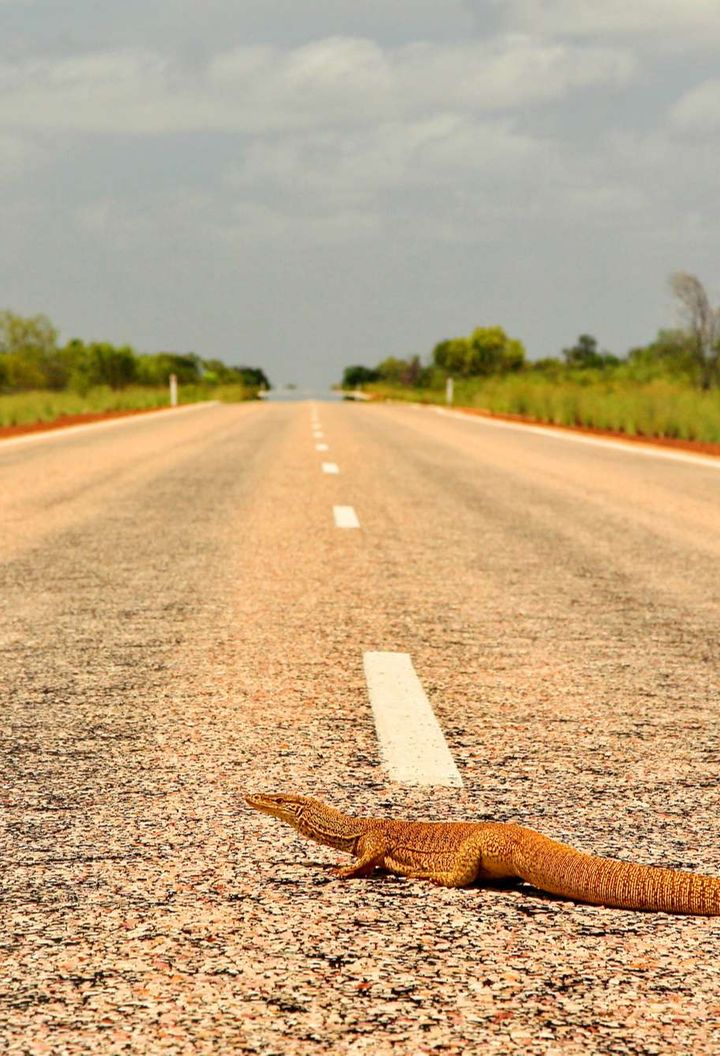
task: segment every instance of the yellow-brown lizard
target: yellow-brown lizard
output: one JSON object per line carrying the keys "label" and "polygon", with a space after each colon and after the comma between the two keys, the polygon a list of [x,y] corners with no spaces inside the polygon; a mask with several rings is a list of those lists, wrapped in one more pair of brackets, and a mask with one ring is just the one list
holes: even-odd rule
{"label": "yellow-brown lizard", "polygon": [[704,915],[720,915],[720,878],[592,856],[519,825],[509,823],[415,822],[349,816],[313,798],[294,795],[257,793],[245,795],[249,806],[282,820],[313,841],[350,853],[358,860],[352,866],[335,870],[337,878],[367,877],[378,867],[406,877],[426,879],[443,886],[459,887],[485,880],[520,879],[541,890],[581,902],[630,909]]}

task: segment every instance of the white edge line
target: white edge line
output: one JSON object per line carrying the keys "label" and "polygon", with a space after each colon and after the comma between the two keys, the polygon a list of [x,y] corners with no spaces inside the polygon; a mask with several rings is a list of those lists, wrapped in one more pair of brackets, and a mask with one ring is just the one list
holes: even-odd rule
{"label": "white edge line", "polygon": [[353,506],[346,506],[334,505],[333,510],[334,523],[336,527],[345,529],[360,528],[360,523]]}
{"label": "white edge line", "polygon": [[0,454],[7,447],[25,443],[30,443],[67,438],[88,430],[99,430],[105,428],[110,428],[144,420],[150,417],[161,413],[166,416],[176,413],[192,411],[218,405],[220,401],[204,401],[173,408],[158,408],[138,414],[126,415],[108,420],[49,429],[24,436],[0,439]]}
{"label": "white edge line", "polygon": [[559,440],[586,444],[624,453],[630,455],[660,458],[703,466],[707,468],[720,469],[720,459],[696,454],[668,450],[638,441],[625,441],[621,439],[602,438],[582,435],[571,431],[562,431],[553,427],[509,422],[479,415],[469,415],[457,410],[450,410],[440,407],[433,407],[432,410],[439,415],[453,417],[468,422],[550,437]]}
{"label": "white edge line", "polygon": [[463,787],[463,782],[437,719],[413,666],[410,655],[405,652],[364,652],[363,663],[381,754],[391,779],[405,785]]}

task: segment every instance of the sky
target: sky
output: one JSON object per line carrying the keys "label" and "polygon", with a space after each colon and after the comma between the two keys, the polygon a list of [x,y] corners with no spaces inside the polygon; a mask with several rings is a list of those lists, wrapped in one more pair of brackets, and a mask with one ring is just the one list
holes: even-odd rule
{"label": "sky", "polygon": [[601,346],[620,355],[678,320],[667,280],[676,269],[698,274],[716,303],[720,296],[720,213],[717,197],[720,152],[720,0],[252,0],[0,0],[0,308],[50,315],[64,337],[128,342],[141,351],[187,351],[264,368],[273,383],[322,386],[338,381],[346,364],[374,364],[388,356],[428,356],[437,341],[495,323],[524,342],[531,359],[558,354],[582,332],[594,333]]}

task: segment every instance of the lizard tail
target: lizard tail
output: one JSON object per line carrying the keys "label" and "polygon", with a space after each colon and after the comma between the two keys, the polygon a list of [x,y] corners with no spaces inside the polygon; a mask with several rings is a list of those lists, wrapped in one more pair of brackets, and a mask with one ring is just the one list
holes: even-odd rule
{"label": "lizard tail", "polygon": [[543,891],[586,903],[629,909],[703,915],[720,915],[720,878],[669,869],[652,867],[586,854],[527,829],[520,829],[513,853],[513,864],[518,876]]}

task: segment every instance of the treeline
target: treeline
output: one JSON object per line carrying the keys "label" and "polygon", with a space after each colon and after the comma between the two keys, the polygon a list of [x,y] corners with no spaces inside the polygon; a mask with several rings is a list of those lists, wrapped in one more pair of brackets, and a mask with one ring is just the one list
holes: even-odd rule
{"label": "treeline", "polygon": [[13,393],[38,390],[86,392],[97,386],[107,386],[116,392],[132,385],[154,387],[167,385],[170,375],[175,373],[179,384],[242,385],[250,389],[270,389],[270,382],[261,368],[229,366],[219,359],[205,359],[193,353],[160,352],[153,354],[140,354],[129,345],[114,345],[108,342],[85,341],[75,337],[64,344],[59,343],[57,330],[46,316],[23,317],[10,311],[1,311],[0,316],[0,392]]}
{"label": "treeline", "polygon": [[368,383],[381,382],[418,387],[433,387],[444,382],[445,377],[450,375],[462,378],[503,374],[523,369],[526,364],[526,350],[519,340],[509,338],[500,326],[476,328],[468,337],[459,337],[442,341],[436,345],[432,352],[429,364],[423,365],[419,356],[415,355],[408,359],[389,357],[372,368],[357,365],[346,368],[343,377],[343,387],[354,388]]}
{"label": "treeline", "polygon": [[428,363],[424,365],[418,355],[405,359],[390,357],[371,367],[356,365],[345,368],[341,385],[346,389],[381,382],[419,388],[432,388],[442,386],[448,376],[460,379],[496,377],[516,373],[535,373],[557,378],[585,376],[585,381],[613,376],[645,381],[663,377],[681,379],[705,389],[719,382],[718,370],[711,372],[710,384],[702,385],[703,378],[693,353],[691,336],[683,330],[662,330],[649,344],[630,349],[624,356],[618,356],[599,348],[597,338],[588,334],[581,334],[573,345],[562,350],[560,356],[528,361],[523,343],[507,336],[501,327],[478,327],[471,335],[441,341],[433,349]]}
{"label": "treeline", "polygon": [[678,380],[705,390],[720,387],[720,308],[712,308],[701,282],[693,275],[678,272],[670,278],[672,289],[679,302],[686,326],[678,329],[662,330],[646,345],[630,348],[622,357],[601,349],[594,335],[581,334],[573,345],[563,349],[559,356],[529,362],[523,342],[508,336],[501,326],[478,327],[470,335],[447,339],[436,344],[426,364],[416,355],[406,359],[390,357],[373,366],[355,365],[345,368],[342,381],[344,389],[378,383],[423,389],[441,388],[449,376],[460,380],[500,377],[515,374],[541,375],[551,380],[572,380],[585,383],[612,379],[645,382],[661,379]]}

